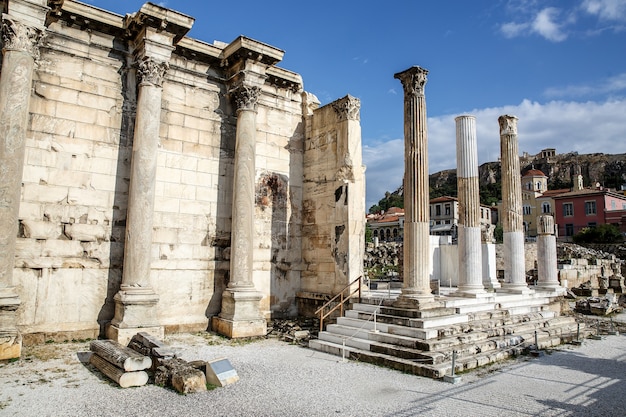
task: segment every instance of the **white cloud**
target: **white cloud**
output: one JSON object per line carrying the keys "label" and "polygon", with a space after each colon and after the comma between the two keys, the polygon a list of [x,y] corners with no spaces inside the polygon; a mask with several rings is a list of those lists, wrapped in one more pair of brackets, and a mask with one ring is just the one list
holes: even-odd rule
{"label": "white cloud", "polygon": [[583,0],[581,7],[586,13],[598,16],[599,19],[609,21],[626,21],[626,0]]}
{"label": "white cloud", "polygon": [[[606,153],[626,153],[626,127],[622,122],[626,109],[626,99],[602,102],[580,102],[552,101],[543,104],[526,100],[517,105],[472,110],[464,114],[474,115],[476,119],[479,164],[497,160],[500,153],[498,116],[505,114],[518,116],[518,135],[520,152],[535,154],[546,148],[556,148],[560,154],[575,151],[582,154],[599,152]],[[395,139],[389,141],[363,145],[363,160],[367,167],[366,176],[367,186],[366,205],[367,210],[384,196],[385,191],[395,191],[402,183],[404,167],[404,146],[403,139]],[[429,169],[431,173],[456,167],[455,114],[428,118],[429,154]]]}
{"label": "white cloud", "polygon": [[559,13],[558,9],[554,8],[545,8],[536,15],[531,25],[532,31],[553,42],[560,42],[566,39],[567,35],[562,28],[562,24],[557,23],[557,20]]}
{"label": "white cloud", "polygon": [[564,41],[567,37],[567,33],[564,28],[569,24],[573,22],[574,17],[571,15],[561,18],[562,14],[558,8],[548,7],[533,13],[528,20],[519,22],[508,22],[501,25],[499,29],[504,36],[508,38],[512,38],[520,36],[527,36],[532,34],[536,34],[552,42],[559,42]]}
{"label": "white cloud", "polygon": [[615,95],[622,91],[626,91],[626,72],[612,77],[610,77],[595,84],[591,84],[571,85],[563,87],[552,87],[545,90],[544,95],[550,98],[558,98],[569,97],[573,98],[578,97],[589,97],[600,94],[604,94]]}

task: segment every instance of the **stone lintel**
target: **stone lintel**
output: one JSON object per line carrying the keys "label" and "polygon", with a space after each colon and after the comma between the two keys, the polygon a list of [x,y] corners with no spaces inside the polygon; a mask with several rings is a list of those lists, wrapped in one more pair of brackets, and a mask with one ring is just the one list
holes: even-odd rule
{"label": "stone lintel", "polygon": [[8,15],[3,15],[3,19],[8,17],[15,19],[21,23],[39,29],[43,30],[47,14],[50,9],[47,5],[47,0],[13,0],[8,2]]}
{"label": "stone lintel", "polygon": [[303,90],[303,83],[301,75],[291,71],[281,68],[273,66],[267,67],[266,73],[269,83],[276,86],[280,88],[286,88],[296,92]]}
{"label": "stone lintel", "polygon": [[[124,29],[124,19],[121,15],[86,4],[71,0],[55,0],[50,2],[52,9],[52,13],[58,16],[64,13],[69,15],[72,22],[82,25],[87,25],[105,28],[108,27],[114,30],[120,30]],[[110,30],[105,29],[105,32],[109,32]]]}
{"label": "stone lintel", "polygon": [[187,33],[191,28],[195,20],[194,18],[174,10],[162,7],[152,3],[145,3],[138,12],[126,16],[125,20],[125,24],[129,31],[136,34],[145,31],[149,28],[154,30],[148,31],[155,35],[159,35],[173,38],[173,44],[178,43]]}
{"label": "stone lintel", "polygon": [[284,55],[284,51],[269,45],[244,36],[239,36],[222,50],[222,58],[225,64],[229,66],[241,60],[250,60],[257,61],[269,66],[274,65],[282,60]]}

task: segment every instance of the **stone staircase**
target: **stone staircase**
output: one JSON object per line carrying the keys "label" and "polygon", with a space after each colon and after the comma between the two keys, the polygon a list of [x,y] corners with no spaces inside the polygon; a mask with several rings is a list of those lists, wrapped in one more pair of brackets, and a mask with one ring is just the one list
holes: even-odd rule
{"label": "stone staircase", "polygon": [[357,303],[333,324],[328,324],[325,331],[319,332],[318,339],[309,340],[309,348],[348,358],[380,365],[408,373],[439,379],[451,373],[453,352],[456,352],[455,373],[468,370],[524,353],[537,342],[539,350],[584,337],[592,332],[572,317],[558,315],[547,307],[555,298],[548,293],[537,292],[530,295],[496,294],[481,298],[438,297],[432,308],[422,310],[393,307],[393,300],[370,298]]}

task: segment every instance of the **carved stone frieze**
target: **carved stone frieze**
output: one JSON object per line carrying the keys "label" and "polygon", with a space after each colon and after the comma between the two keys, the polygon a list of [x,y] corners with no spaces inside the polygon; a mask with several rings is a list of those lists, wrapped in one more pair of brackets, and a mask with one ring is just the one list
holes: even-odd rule
{"label": "carved stone frieze", "polygon": [[138,72],[140,83],[148,83],[161,88],[166,72],[169,68],[169,63],[155,60],[149,57],[145,57],[138,62]]}
{"label": "carved stone frieze", "polygon": [[39,57],[39,47],[44,33],[39,29],[28,26],[14,20],[5,18],[2,22],[3,51],[11,50],[27,52],[37,60]]}
{"label": "carved stone frieze", "polygon": [[337,101],[332,104],[333,108],[341,121],[346,120],[360,120],[360,100],[354,97],[348,96],[343,99]]}

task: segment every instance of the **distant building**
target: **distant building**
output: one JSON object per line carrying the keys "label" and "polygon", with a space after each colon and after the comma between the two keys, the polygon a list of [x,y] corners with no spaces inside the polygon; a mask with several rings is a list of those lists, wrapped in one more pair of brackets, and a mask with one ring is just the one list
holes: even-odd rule
{"label": "distant building", "polygon": [[570,240],[572,236],[587,227],[595,227],[601,224],[612,224],[620,228],[621,232],[626,232],[626,196],[602,187],[575,189],[571,191],[554,197],[555,205],[555,221],[558,227],[558,234],[562,240]]}
{"label": "distant building", "polygon": [[[563,193],[571,191],[570,189],[548,190],[548,178],[541,170],[531,169],[524,174],[521,178],[522,190],[522,205],[524,230],[527,237],[533,237],[537,236],[537,229],[536,220],[537,216],[544,214],[550,214],[554,216],[554,197]],[[549,155],[552,149],[541,151]]]}
{"label": "distant building", "polygon": [[402,240],[403,236],[404,213],[404,209],[396,207],[390,207],[387,211],[376,214],[367,214],[367,223],[372,231],[372,237],[376,238],[380,241],[395,241]]}
{"label": "distant building", "polygon": [[[450,235],[456,240],[459,220],[459,205],[457,197],[443,196],[430,200],[430,235]],[[480,205],[480,220],[481,228],[489,228],[492,223],[492,211],[491,207],[484,205]]]}

